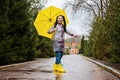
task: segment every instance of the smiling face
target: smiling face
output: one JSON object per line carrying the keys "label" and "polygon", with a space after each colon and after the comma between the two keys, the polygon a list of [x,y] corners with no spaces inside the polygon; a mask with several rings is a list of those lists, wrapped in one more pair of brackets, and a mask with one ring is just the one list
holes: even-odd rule
{"label": "smiling face", "polygon": [[63,17],[62,16],[58,16],[57,22],[59,23],[57,24],[62,24],[63,21]]}

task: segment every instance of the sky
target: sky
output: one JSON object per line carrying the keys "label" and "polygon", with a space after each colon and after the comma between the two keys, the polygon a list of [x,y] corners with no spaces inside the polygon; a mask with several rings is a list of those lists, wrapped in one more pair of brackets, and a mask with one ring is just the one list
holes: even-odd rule
{"label": "sky", "polygon": [[53,5],[59,8],[62,8],[63,3],[64,5],[65,0],[48,0],[48,4],[47,2],[45,6],[48,7],[52,5]]}
{"label": "sky", "polygon": [[[82,10],[80,9],[76,12],[74,12],[71,6],[67,6],[69,7],[65,8],[66,13],[69,20],[69,24],[67,26],[67,30],[70,32],[75,34],[76,35],[84,36],[82,35],[87,36],[88,36],[91,29],[90,24],[92,20],[92,17],[89,16],[91,16],[86,10]],[[45,5],[45,7],[48,7],[52,5],[57,7],[63,9],[65,5],[65,1],[67,0],[48,0],[48,1]],[[66,35],[65,38],[66,36],[66,38],[70,36]],[[72,0],[68,0],[66,1],[70,1]]]}

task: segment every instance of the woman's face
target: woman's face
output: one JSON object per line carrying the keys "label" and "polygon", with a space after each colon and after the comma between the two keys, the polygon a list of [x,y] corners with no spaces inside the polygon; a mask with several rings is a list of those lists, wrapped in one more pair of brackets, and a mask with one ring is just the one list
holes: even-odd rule
{"label": "woman's face", "polygon": [[60,24],[62,24],[63,20],[63,17],[62,16],[58,16],[57,22]]}

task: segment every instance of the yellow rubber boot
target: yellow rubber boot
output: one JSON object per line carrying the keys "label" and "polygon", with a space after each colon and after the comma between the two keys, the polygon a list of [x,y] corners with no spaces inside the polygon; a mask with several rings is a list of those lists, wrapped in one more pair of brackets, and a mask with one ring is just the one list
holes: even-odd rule
{"label": "yellow rubber boot", "polygon": [[58,71],[64,73],[66,72],[64,68],[63,69],[62,64],[58,64]]}
{"label": "yellow rubber boot", "polygon": [[58,71],[58,64],[53,64],[53,71]]}

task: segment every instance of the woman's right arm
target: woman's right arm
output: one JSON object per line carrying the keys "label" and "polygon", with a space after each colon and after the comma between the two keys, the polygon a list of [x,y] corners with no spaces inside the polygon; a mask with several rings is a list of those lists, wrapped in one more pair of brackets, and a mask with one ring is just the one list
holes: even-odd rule
{"label": "woman's right arm", "polygon": [[48,30],[48,34],[49,34],[53,33],[56,29],[54,27],[54,26]]}

